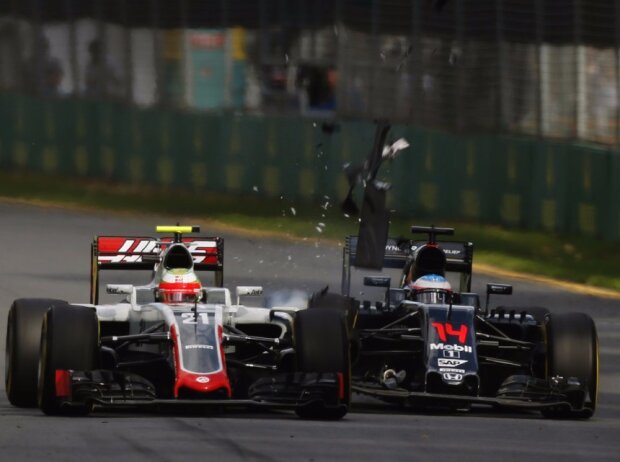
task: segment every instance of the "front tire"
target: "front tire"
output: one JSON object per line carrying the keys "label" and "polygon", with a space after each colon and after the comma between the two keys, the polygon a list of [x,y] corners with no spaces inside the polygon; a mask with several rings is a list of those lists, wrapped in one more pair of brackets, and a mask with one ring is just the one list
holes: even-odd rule
{"label": "front tire", "polygon": [[37,407],[37,388],[38,382],[37,375],[39,359],[42,320],[47,310],[52,306],[66,305],[67,301],[52,299],[19,299],[14,301],[9,311],[7,326],[5,357],[5,388],[8,399],[11,404],[18,407]]}
{"label": "front tire", "polygon": [[351,392],[350,350],[344,313],[338,310],[320,309],[309,309],[297,312],[295,323],[295,339],[297,358],[297,364],[299,372],[318,373],[337,373],[341,382],[342,392],[339,401],[339,405],[330,407],[322,405],[299,406],[296,411],[299,416],[303,418],[336,420],[342,418],[346,413],[350,404]]}
{"label": "front tire", "polygon": [[69,406],[63,406],[62,400],[56,396],[56,370],[71,370],[86,371],[98,368],[99,358],[99,331],[98,320],[95,310],[91,308],[65,305],[67,306],[54,306],[47,311],[44,317],[41,332],[41,347],[39,363],[38,405],[46,415],[84,415],[90,412],[92,405],[88,403],[74,403]]}
{"label": "front tire", "polygon": [[547,359],[547,379],[557,376],[566,378],[575,377],[585,386],[586,394],[584,403],[574,403],[578,405],[584,404],[581,409],[573,410],[556,409],[552,408],[543,411],[543,416],[551,418],[588,418],[592,416],[596,408],[598,393],[599,363],[598,339],[595,325],[591,317],[584,313],[556,313],[548,316],[546,325],[548,354]]}

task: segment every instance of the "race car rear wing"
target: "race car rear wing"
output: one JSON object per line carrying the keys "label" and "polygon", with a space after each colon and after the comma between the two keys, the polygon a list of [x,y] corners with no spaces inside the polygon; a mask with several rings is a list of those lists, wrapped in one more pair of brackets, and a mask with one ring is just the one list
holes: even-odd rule
{"label": "race car rear wing", "polygon": [[[92,304],[97,304],[99,296],[99,270],[154,270],[160,254],[168,244],[175,240],[171,237],[165,237],[158,239],[147,236],[96,236],[91,245],[91,284],[90,299]],[[210,271],[215,273],[215,286],[223,287],[223,261],[224,239],[219,237],[190,236],[192,237],[182,237],[181,241],[187,246],[194,260],[194,271]]]}
{"label": "race car rear wing", "polygon": [[[437,245],[446,254],[446,271],[460,273],[460,292],[467,292],[471,291],[471,280],[473,256],[473,243],[460,241],[438,241]],[[428,240],[401,240],[394,238],[388,238],[385,248],[383,263],[383,268],[404,269],[414,251],[420,247],[428,244]],[[356,253],[358,236],[353,235],[345,237],[345,245],[343,251],[343,262],[341,288],[341,294],[350,296],[351,268],[356,266]]]}

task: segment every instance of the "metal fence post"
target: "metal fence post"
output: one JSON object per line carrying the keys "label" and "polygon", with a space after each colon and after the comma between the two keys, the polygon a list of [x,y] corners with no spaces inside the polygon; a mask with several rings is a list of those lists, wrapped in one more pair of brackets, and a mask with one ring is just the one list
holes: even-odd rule
{"label": "metal fence post", "polygon": [[125,70],[124,74],[125,76],[125,101],[132,104],[133,96],[133,53],[131,37],[131,29],[129,23],[127,2],[121,2],[121,10],[123,25],[124,27],[123,36],[125,44],[125,58],[124,62]]}
{"label": "metal fence post", "polygon": [[586,132],[586,118],[587,92],[585,74],[585,50],[583,46],[582,39],[581,10],[581,0],[574,0],[574,36],[575,58],[575,91],[574,124],[573,134],[576,139],[581,139],[585,138]]}
{"label": "metal fence post", "polygon": [[[453,96],[453,102],[456,109],[456,118],[454,124],[458,133],[463,133],[465,126],[465,113],[463,101],[464,101],[464,67],[463,60],[456,59],[453,65],[455,69],[455,81]],[[464,54],[464,8],[465,10],[464,0],[456,0],[455,10],[456,22],[456,46],[461,48],[460,52]],[[455,47],[454,43],[450,46]],[[454,52],[451,49],[450,53]]]}
{"label": "metal fence post", "polygon": [[180,29],[182,30],[181,37],[181,45],[182,49],[180,65],[181,70],[180,72],[183,88],[183,95],[181,99],[185,109],[191,106],[192,92],[188,85],[189,79],[188,65],[189,61],[189,47],[188,43],[189,39],[188,14],[188,9],[187,0],[179,0],[180,16]]}
{"label": "metal fence post", "polygon": [[[378,33],[380,20],[381,0],[372,0],[371,11],[371,31],[373,48],[373,52],[377,52],[377,48]],[[364,108],[366,112],[365,116],[369,116],[368,112],[371,112],[370,107],[381,107],[376,100],[377,93],[375,90],[377,70],[377,66],[373,66],[370,75],[370,82],[368,100],[369,104]]]}
{"label": "metal fence post", "polygon": [[496,100],[496,131],[503,132],[505,125],[505,110],[506,106],[504,100],[506,96],[506,83],[505,79],[506,59],[506,47],[504,39],[504,0],[496,0],[496,38],[498,50],[498,87],[499,88]]}
{"label": "metal fence post", "polygon": [[164,90],[165,82],[163,76],[163,66],[162,47],[160,33],[159,29],[160,17],[159,0],[151,0],[151,17],[153,32],[153,41],[155,60],[155,67],[156,97],[157,99],[156,104],[160,104],[164,99]]}
{"label": "metal fence post", "polygon": [[413,76],[412,82],[413,88],[411,93],[413,96],[413,100],[410,104],[409,116],[409,120],[415,124],[419,124],[421,119],[420,115],[419,104],[422,98],[422,80],[421,76],[422,70],[421,62],[422,58],[421,27],[421,21],[420,17],[421,13],[420,4],[420,0],[412,0],[412,43],[411,45],[412,63],[408,65],[412,68]]}
{"label": "metal fence post", "polygon": [[544,11],[544,0],[538,0],[535,2],[536,8],[535,14],[536,18],[536,40],[538,55],[538,71],[537,94],[537,136],[542,137],[545,133],[543,120],[544,114],[543,100],[545,92],[545,77],[546,57],[544,56],[543,43],[544,21],[543,15]]}
{"label": "metal fence post", "polygon": [[73,0],[65,0],[64,4],[66,13],[67,15],[69,31],[69,58],[71,78],[73,82],[72,94],[75,95],[79,94],[79,76],[77,58],[77,40],[75,26],[75,17],[73,5]]}
{"label": "metal fence post", "polygon": [[232,109],[232,81],[233,69],[232,46],[232,34],[230,34],[228,19],[227,0],[219,0],[220,8],[220,23],[225,32],[226,41],[225,48],[225,66],[226,66],[224,82],[225,82],[224,95],[224,109]]}
{"label": "metal fence post", "polygon": [[616,93],[617,97],[616,105],[615,142],[617,146],[620,142],[620,0],[616,0],[615,3],[615,53],[614,52],[615,61]]}

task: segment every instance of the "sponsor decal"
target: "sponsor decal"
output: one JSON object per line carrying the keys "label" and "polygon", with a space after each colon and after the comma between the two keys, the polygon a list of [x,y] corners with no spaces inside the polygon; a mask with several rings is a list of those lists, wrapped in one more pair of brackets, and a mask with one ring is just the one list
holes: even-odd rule
{"label": "sponsor decal", "polygon": [[255,296],[260,295],[262,294],[262,290],[258,289],[251,289],[244,292],[244,295],[251,296]]}
{"label": "sponsor decal", "polygon": [[[99,249],[102,251],[110,251],[117,252],[117,255],[108,255],[98,256],[98,261],[104,263],[119,263],[123,262],[130,263],[142,262],[142,254],[153,254],[157,253],[157,241],[150,239],[125,239],[117,250]],[[133,255],[123,255],[128,253]]]}
{"label": "sponsor decal", "polygon": [[464,374],[466,371],[462,369],[446,368],[439,368],[439,371],[442,372],[448,372]]}
{"label": "sponsor decal", "polygon": [[468,330],[468,326],[465,324],[461,324],[459,328],[455,329],[451,323],[445,323],[433,322],[432,325],[437,331],[439,339],[443,342],[448,342],[447,337],[452,336],[457,337],[459,343],[465,343]]}
{"label": "sponsor decal", "polygon": [[463,376],[462,374],[454,373],[444,373],[443,375],[443,379],[446,381],[454,381],[459,382],[463,380]]}
{"label": "sponsor decal", "polygon": [[463,364],[468,362],[467,360],[451,359],[438,358],[438,366],[443,367],[456,367]]}
{"label": "sponsor decal", "polygon": [[385,248],[386,252],[391,252],[395,253],[397,252],[401,252],[401,250],[398,246],[390,244],[387,244]]}
{"label": "sponsor decal", "polygon": [[430,350],[449,350],[453,351],[460,352],[472,353],[473,351],[472,347],[467,345],[455,345],[440,343],[430,343]]}
{"label": "sponsor decal", "polygon": [[445,358],[460,358],[460,352],[451,350],[444,350],[443,349],[442,354]]}
{"label": "sponsor decal", "polygon": [[211,345],[197,344],[190,344],[184,346],[185,350],[199,349],[203,349],[212,350],[215,348]]}
{"label": "sponsor decal", "polygon": [[[111,253],[116,253],[116,255],[98,255],[98,262],[103,263],[141,263],[143,254],[157,254],[160,252],[159,241],[151,239],[139,239],[107,238],[100,243],[100,252]],[[214,258],[217,254],[217,242],[214,240],[196,240],[187,242],[188,249],[192,255],[194,263],[202,263]],[[161,249],[165,249],[167,242],[164,241],[161,245]]]}
{"label": "sponsor decal", "polygon": [[201,263],[208,259],[209,254],[213,255],[217,250],[215,241],[194,241],[188,244],[188,248],[193,258],[194,263]]}
{"label": "sponsor decal", "polygon": [[208,383],[210,381],[209,377],[205,376],[200,376],[195,379],[195,381],[201,383]]}

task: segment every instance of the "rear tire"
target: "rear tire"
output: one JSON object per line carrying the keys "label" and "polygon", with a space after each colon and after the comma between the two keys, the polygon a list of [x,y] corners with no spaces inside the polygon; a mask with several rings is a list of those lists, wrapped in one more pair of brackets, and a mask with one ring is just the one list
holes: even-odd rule
{"label": "rear tire", "polygon": [[12,405],[20,407],[37,407],[37,402],[38,368],[42,322],[46,311],[52,306],[67,305],[66,301],[51,299],[18,299],[13,302],[8,315],[5,356],[5,388],[8,399]]}
{"label": "rear tire", "polygon": [[351,397],[351,379],[349,343],[344,313],[338,310],[320,309],[308,309],[297,312],[295,322],[295,334],[298,371],[312,373],[338,373],[343,383],[344,395],[340,400],[341,405],[336,407],[316,406],[300,406],[296,411],[299,416],[303,418],[336,420],[342,418],[347,412]]}
{"label": "rear tire", "polygon": [[95,310],[91,308],[71,306],[54,306],[47,311],[44,317],[41,332],[41,348],[39,366],[38,405],[46,415],[87,415],[93,406],[89,403],[77,403],[70,406],[63,406],[61,401],[56,397],[56,369],[86,371],[98,368],[99,358],[99,329],[98,320]]}
{"label": "rear tire", "polygon": [[554,376],[569,377],[576,377],[580,382],[585,384],[587,392],[582,410],[546,409],[542,412],[545,417],[554,418],[590,418],[595,410],[597,401],[599,373],[599,363],[598,340],[595,324],[590,316],[584,313],[557,313],[548,316],[546,325],[547,339],[547,380]]}

